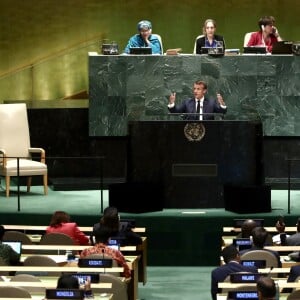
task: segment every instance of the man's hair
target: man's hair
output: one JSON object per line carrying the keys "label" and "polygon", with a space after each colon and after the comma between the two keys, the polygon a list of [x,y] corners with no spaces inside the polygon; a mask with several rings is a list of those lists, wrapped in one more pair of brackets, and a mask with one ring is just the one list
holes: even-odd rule
{"label": "man's hair", "polygon": [[276,299],[274,298],[276,295],[276,288],[274,280],[271,278],[266,276],[262,276],[258,279],[257,284],[257,291],[261,293],[262,299]]}
{"label": "man's hair", "polygon": [[253,243],[256,247],[261,248],[263,248],[265,244],[268,234],[267,230],[265,228],[261,227],[255,227],[252,231],[252,235]]}
{"label": "man's hair", "polygon": [[5,229],[3,225],[0,225],[0,240],[2,240],[5,233]]}
{"label": "man's hair", "polygon": [[225,247],[224,247],[222,251],[221,250],[221,254],[223,257],[224,261],[226,264],[232,260],[234,260],[238,257],[237,256],[239,253],[236,247],[232,245],[230,245]]}
{"label": "man's hair", "polygon": [[207,83],[206,82],[201,80],[198,80],[193,83],[196,85],[202,85],[204,88],[205,89],[207,90]]}
{"label": "man's hair", "polygon": [[248,238],[252,235],[252,231],[256,226],[257,228],[257,223],[252,219],[248,219],[244,221],[241,227],[241,231],[243,239],[244,238]]}

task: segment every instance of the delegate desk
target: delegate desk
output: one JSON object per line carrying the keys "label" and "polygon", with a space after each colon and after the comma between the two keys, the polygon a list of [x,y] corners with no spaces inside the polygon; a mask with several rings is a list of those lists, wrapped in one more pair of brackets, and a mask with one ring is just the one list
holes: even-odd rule
{"label": "delegate desk", "polygon": [[[123,267],[101,268],[92,268],[78,267],[77,262],[67,261],[65,256],[60,256],[55,259],[61,265],[56,267],[50,266],[42,266],[44,267],[36,266],[0,266],[0,272],[6,272],[17,271],[26,273],[27,272],[34,272],[38,273],[45,272],[70,272],[103,273],[107,272],[112,273],[119,273],[123,271]],[[128,292],[129,300],[134,300],[138,299],[138,262],[139,258],[134,256],[130,257],[126,255],[126,260],[130,268],[131,272],[131,279],[128,284]],[[29,255],[22,255],[22,261]],[[65,264],[63,262],[65,257]],[[53,258],[55,256],[50,256]]]}
{"label": "delegate desk", "polygon": [[[128,130],[130,137],[129,144],[128,181],[135,182],[144,182],[153,186],[162,184],[163,188],[164,208],[211,208],[224,207],[223,194],[223,185],[254,185],[259,184],[263,181],[262,148],[262,124],[258,121],[198,121],[172,120],[156,121],[129,121]],[[156,197],[160,199],[161,194]]]}

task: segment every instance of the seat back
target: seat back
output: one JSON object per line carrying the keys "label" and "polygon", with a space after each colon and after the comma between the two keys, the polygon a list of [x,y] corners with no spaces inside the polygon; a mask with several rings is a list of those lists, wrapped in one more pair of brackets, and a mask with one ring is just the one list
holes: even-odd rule
{"label": "seat back", "polygon": [[161,47],[161,54],[164,54],[163,47],[162,39],[160,35],[159,34],[155,34],[153,35],[157,36],[158,39],[160,43]]}
{"label": "seat back", "polygon": [[[18,285],[17,281],[18,282],[42,282],[39,278],[33,275],[29,274],[18,274],[16,275],[11,277],[11,282],[16,282],[16,285]],[[25,289],[30,293],[36,293],[45,294],[46,287],[33,287],[27,286],[23,288]]]}
{"label": "seat back", "polygon": [[194,45],[193,54],[196,54],[196,52],[197,40],[202,37],[204,37],[203,33],[202,35],[197,36],[195,40]]}
{"label": "seat back", "polygon": [[[10,230],[12,231],[6,231],[3,237],[3,241],[20,241],[25,245],[31,245],[33,244],[31,240],[28,235],[22,232],[16,231]],[[25,254],[31,254],[35,251],[31,250],[27,250],[22,249],[22,253]]]}
{"label": "seat back", "polygon": [[242,254],[240,257],[241,260],[265,260],[266,262],[266,267],[271,267],[275,268],[280,266],[278,266],[278,261],[275,255],[272,253],[268,251],[264,250],[250,250],[252,251],[248,251]]}
{"label": "seat back", "polygon": [[[19,103],[17,104],[0,104],[0,148],[6,150],[7,156],[12,157],[30,157],[28,150],[30,147],[30,138],[28,121],[27,116],[27,111],[25,103]],[[16,140],[18,145],[16,148]]]}
{"label": "seat back", "polygon": [[[25,258],[24,262],[24,266],[33,266],[58,267],[58,264],[51,258],[45,255],[33,255]],[[61,272],[38,271],[36,272],[22,272],[22,274],[24,273],[33,275],[38,276],[45,276],[49,275],[54,276],[60,276],[61,274]],[[20,272],[17,273],[20,274]]]}
{"label": "seat back", "polygon": [[74,245],[74,241],[73,240],[69,235],[62,233],[49,233],[42,236],[40,241],[40,245]]}
{"label": "seat back", "polygon": [[251,35],[253,32],[249,32],[245,34],[244,39],[244,47],[246,47],[250,39]]}
{"label": "seat back", "polygon": [[0,286],[0,298],[31,298],[31,294],[25,289],[21,287],[13,286]]}
{"label": "seat back", "polygon": [[11,230],[13,231],[6,231],[3,237],[3,241],[20,241],[23,243],[21,244],[32,245],[32,241],[31,240],[28,236],[28,235],[22,232]]}
{"label": "seat back", "polygon": [[102,289],[100,290],[104,293],[112,293],[113,295],[113,299],[116,300],[128,300],[128,294],[127,289],[128,291],[127,283],[120,278],[112,275],[113,274],[106,274],[108,273],[102,274],[101,272],[100,277],[100,282],[103,283],[112,283],[112,288],[110,289]]}

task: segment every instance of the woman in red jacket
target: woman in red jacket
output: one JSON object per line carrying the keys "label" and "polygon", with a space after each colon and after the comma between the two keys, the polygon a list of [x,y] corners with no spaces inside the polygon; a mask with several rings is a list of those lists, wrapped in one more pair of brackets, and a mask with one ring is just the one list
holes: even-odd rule
{"label": "woman in red jacket", "polygon": [[80,230],[75,222],[70,222],[70,217],[66,212],[62,211],[55,211],[51,219],[50,224],[46,229],[46,233],[61,233],[65,234],[69,236],[74,240],[74,244],[77,245],[89,245],[89,237],[87,236]]}

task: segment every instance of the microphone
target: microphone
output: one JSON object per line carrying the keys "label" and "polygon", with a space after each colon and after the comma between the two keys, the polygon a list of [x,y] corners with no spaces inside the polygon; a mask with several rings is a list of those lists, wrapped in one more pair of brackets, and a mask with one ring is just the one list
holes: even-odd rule
{"label": "microphone", "polygon": [[269,271],[266,275],[266,277],[270,277],[269,276],[274,267],[272,266],[271,266]]}

